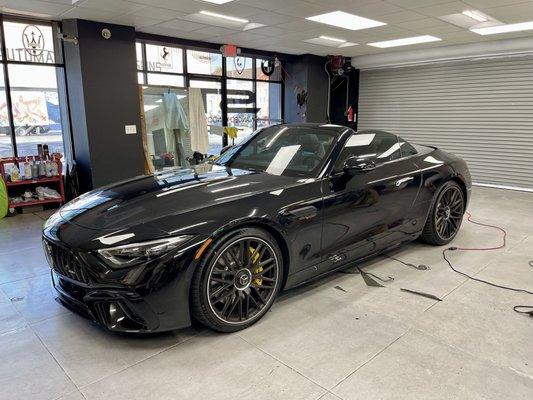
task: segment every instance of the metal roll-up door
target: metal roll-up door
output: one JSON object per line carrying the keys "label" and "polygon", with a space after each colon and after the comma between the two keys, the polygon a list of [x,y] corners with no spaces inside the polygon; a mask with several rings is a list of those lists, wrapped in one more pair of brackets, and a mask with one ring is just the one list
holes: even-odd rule
{"label": "metal roll-up door", "polygon": [[475,183],[527,189],[533,189],[533,58],[514,58],[481,60],[403,67],[365,70],[361,71],[359,96],[358,129],[383,129],[397,134],[414,143],[433,145],[461,156],[467,161]]}

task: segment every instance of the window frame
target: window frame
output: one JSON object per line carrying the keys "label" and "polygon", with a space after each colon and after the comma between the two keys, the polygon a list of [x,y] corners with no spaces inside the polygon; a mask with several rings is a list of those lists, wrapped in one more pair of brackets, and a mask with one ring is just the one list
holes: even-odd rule
{"label": "window frame", "polygon": [[[279,102],[280,100],[281,117],[279,122],[283,121],[285,117],[284,95],[285,91],[285,82],[283,70],[281,70],[281,75],[279,80],[271,80],[257,79],[257,60],[270,59],[274,59],[274,53],[271,56],[245,53],[237,55],[246,58],[251,58],[252,62],[251,68],[252,74],[252,78],[227,76],[227,58],[222,54],[222,75],[192,73],[188,71],[187,57],[187,50],[203,51],[209,53],[218,53],[216,49],[198,46],[175,43],[168,41],[158,41],[141,38],[136,38],[136,44],[141,43],[142,65],[142,69],[137,69],[137,73],[143,75],[143,82],[138,85],[148,85],[148,74],[154,72],[148,71],[146,55],[146,44],[178,48],[182,50],[183,64],[183,73],[163,72],[156,72],[158,73],[172,75],[180,75],[184,77],[184,85],[188,88],[190,80],[209,80],[221,82],[221,96],[222,126],[228,126],[228,114],[232,113],[228,106],[227,99],[228,91],[227,86],[229,80],[252,81],[252,90],[254,94],[254,100],[251,106],[253,109],[257,108],[257,82],[262,82],[275,83],[281,85]],[[254,114],[252,131],[256,131],[258,127],[257,114],[252,112],[253,116]],[[228,145],[228,138],[225,133],[222,139],[222,146]]]}
{"label": "window frame", "polygon": [[[13,105],[11,93],[13,88],[10,83],[9,70],[9,65],[43,66],[56,68],[57,77],[57,88],[61,121],[63,146],[65,161],[71,160],[73,153],[72,148],[71,131],[68,100],[66,92],[66,76],[63,51],[63,43],[54,36],[54,32],[61,32],[61,23],[57,21],[43,20],[37,18],[13,16],[0,13],[0,55],[1,53],[0,67],[3,71],[4,77],[4,86],[11,142],[12,152],[14,158],[19,156],[18,151],[17,138],[13,113]],[[10,60],[7,57],[7,50],[4,26],[4,22],[9,22],[49,26],[52,30],[52,34],[54,57],[54,63]]]}

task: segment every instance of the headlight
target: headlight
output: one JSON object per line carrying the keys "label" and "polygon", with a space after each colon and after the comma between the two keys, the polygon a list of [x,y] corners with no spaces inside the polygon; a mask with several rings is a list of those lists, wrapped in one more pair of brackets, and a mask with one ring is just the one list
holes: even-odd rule
{"label": "headlight", "polygon": [[163,239],[108,248],[98,250],[99,255],[110,267],[115,269],[128,267],[138,265],[159,257],[178,247],[183,243],[194,237],[190,235],[184,235],[180,236]]}

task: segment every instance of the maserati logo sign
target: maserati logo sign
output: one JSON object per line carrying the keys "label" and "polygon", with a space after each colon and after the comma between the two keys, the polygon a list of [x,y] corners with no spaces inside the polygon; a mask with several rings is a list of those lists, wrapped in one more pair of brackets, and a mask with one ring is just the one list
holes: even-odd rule
{"label": "maserati logo sign", "polygon": [[38,26],[32,24],[24,27],[20,35],[21,41],[19,46],[7,47],[6,50],[8,60],[25,62],[48,63],[54,63],[55,61],[54,52],[50,50],[45,50],[45,36],[42,31]]}
{"label": "maserati logo sign", "polygon": [[28,53],[34,57],[38,56],[42,54],[44,50],[44,39],[43,35],[41,31],[37,26],[33,25],[27,25],[23,31],[22,37],[22,41],[24,48]]}

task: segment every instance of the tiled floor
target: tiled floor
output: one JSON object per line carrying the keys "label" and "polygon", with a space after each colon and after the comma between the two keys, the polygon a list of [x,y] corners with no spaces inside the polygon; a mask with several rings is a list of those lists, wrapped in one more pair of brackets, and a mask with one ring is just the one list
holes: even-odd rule
{"label": "tiled floor", "polygon": [[[236,399],[533,399],[533,319],[512,312],[515,304],[533,304],[533,296],[502,290],[469,280],[452,272],[441,257],[441,249],[416,243],[394,252],[394,256],[407,262],[430,265],[430,270],[422,271],[407,267],[393,260],[380,257],[363,264],[364,269],[381,277],[395,277],[382,288],[366,286],[360,275],[337,273],[310,285],[285,293],[264,319],[247,330],[234,334],[219,334],[197,328],[143,338],[110,334],[59,306],[53,301],[46,264],[40,245],[40,227],[47,213],[16,216],[0,221],[0,399]],[[533,194],[475,187],[469,210],[477,220],[502,226],[508,233],[506,249],[487,252],[453,252],[448,255],[458,268],[483,279],[533,290],[533,269],[527,264],[533,257]],[[487,246],[497,244],[501,238],[497,231],[465,222],[454,244],[462,246]],[[404,292],[400,288],[423,291],[443,298],[441,302]]]}

